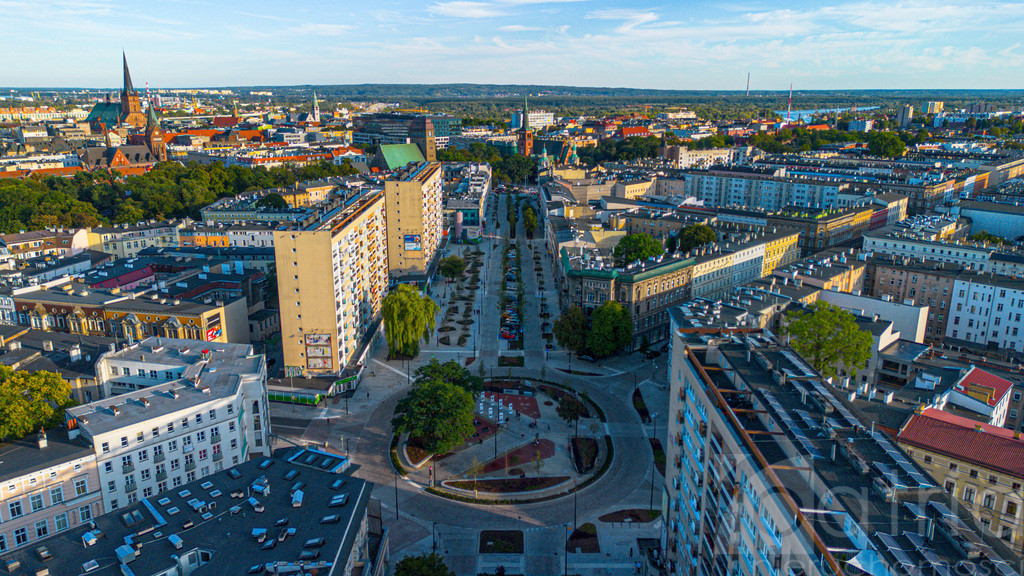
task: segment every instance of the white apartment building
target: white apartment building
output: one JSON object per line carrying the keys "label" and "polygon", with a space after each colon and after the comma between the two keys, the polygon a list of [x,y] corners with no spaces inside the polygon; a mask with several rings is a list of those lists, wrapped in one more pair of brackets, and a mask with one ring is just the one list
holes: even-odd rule
{"label": "white apartment building", "polygon": [[954,263],[968,269],[1014,276],[1024,275],[1024,256],[1013,253],[998,252],[993,248],[975,244],[949,242],[891,234],[884,232],[873,231],[863,233],[863,251],[917,259],[923,259]]}
{"label": "white apartment building", "polygon": [[743,206],[747,208],[758,208],[775,211],[790,206],[831,208],[837,204],[838,196],[849,188],[849,183],[843,182],[789,177],[785,168],[769,169],[757,169],[738,166],[711,169],[687,171],[684,176],[686,193],[704,201],[706,206]]}
{"label": "white apartment building", "polygon": [[246,345],[153,337],[132,346],[102,355],[96,364],[97,382],[108,393],[130,391],[66,410],[66,417],[72,438],[81,436],[91,444],[96,461],[105,512],[117,509],[240,463],[253,455],[269,455],[268,437],[270,430],[267,394],[265,356],[254,354],[252,346]]}
{"label": "white apartment building", "polygon": [[962,274],[953,283],[950,307],[950,319],[946,326],[946,337],[964,340],[983,346],[992,346],[1005,350],[1024,351],[1024,281],[1005,276],[978,274]]}

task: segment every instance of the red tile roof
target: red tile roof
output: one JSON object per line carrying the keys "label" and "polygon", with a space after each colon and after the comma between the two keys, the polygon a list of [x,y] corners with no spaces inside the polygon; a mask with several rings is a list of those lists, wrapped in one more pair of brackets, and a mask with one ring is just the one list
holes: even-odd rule
{"label": "red tile roof", "polygon": [[1024,477],[1024,440],[1011,430],[982,423],[936,409],[925,409],[920,413],[914,414],[897,435],[898,442],[936,452],[954,458],[1003,472],[1018,477]]}
{"label": "red tile roof", "polygon": [[973,366],[954,386],[955,391],[967,394],[971,391],[984,393],[987,397],[986,402],[989,406],[996,406],[1001,399],[1012,389],[1013,383],[1007,380]]}

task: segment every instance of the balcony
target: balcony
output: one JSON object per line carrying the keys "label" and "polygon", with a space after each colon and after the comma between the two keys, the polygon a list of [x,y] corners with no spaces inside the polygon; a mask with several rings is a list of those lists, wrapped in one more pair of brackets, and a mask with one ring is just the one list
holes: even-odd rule
{"label": "balcony", "polygon": [[155,453],[153,457],[153,462],[158,463],[165,461],[166,457],[165,453],[160,452],[162,453]]}
{"label": "balcony", "polygon": [[187,471],[191,471],[195,470],[196,466],[196,464],[194,461],[190,461],[185,463],[185,470]]}
{"label": "balcony", "polygon": [[131,473],[135,471],[135,467],[132,463],[128,463],[126,464],[122,464],[122,474],[127,474]]}
{"label": "balcony", "polygon": [[129,482],[131,483],[126,483],[125,488],[125,492],[129,493],[137,491],[137,484],[134,482]]}
{"label": "balcony", "polygon": [[163,481],[167,479],[168,475],[166,471],[160,471],[155,474],[155,479],[158,481]]}
{"label": "balcony", "polygon": [[212,457],[213,461],[217,462],[223,460],[223,453],[221,452],[216,452],[212,454]]}
{"label": "balcony", "polygon": [[211,444],[213,444],[220,443],[222,438],[220,433],[215,433],[210,435],[210,440]]}
{"label": "balcony", "polygon": [[186,454],[190,453],[194,450],[194,446],[191,444],[184,444],[182,448],[182,452]]}

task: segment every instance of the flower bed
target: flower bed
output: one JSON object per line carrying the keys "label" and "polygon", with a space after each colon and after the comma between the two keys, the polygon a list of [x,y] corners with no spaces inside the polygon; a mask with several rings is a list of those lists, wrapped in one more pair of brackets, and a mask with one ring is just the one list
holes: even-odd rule
{"label": "flower bed", "polygon": [[590,472],[593,468],[597,459],[598,449],[597,439],[576,437],[571,439],[572,452],[574,463],[578,472],[582,474]]}
{"label": "flower bed", "polygon": [[524,551],[524,536],[522,531],[516,530],[483,530],[480,535],[479,553],[483,554],[492,553],[515,554],[522,554]]}
{"label": "flower bed", "polygon": [[498,363],[499,366],[516,367],[520,367],[524,366],[524,358],[521,356],[499,356]]}
{"label": "flower bed", "polygon": [[599,520],[603,522],[616,523],[628,522],[637,523],[645,523],[654,521],[661,516],[661,510],[641,509],[626,509],[613,512],[600,516]]}
{"label": "flower bed", "polygon": [[595,525],[591,523],[585,523],[572,532],[566,545],[568,551],[578,551],[584,553],[599,553],[600,551]]}

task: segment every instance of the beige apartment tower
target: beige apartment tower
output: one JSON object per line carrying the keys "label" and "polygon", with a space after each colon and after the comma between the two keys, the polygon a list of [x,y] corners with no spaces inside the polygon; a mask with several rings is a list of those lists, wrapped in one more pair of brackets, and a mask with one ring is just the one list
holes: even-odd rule
{"label": "beige apartment tower", "polygon": [[286,373],[312,375],[340,373],[358,352],[361,339],[380,317],[382,300],[388,285],[388,267],[386,246],[384,193],[378,190],[369,192],[354,202],[326,213],[318,220],[302,227],[275,231],[274,238],[280,308],[282,343]]}
{"label": "beige apartment tower", "polygon": [[436,162],[422,162],[398,171],[385,183],[387,238],[387,256],[389,272],[396,279],[410,279],[427,274],[429,268],[442,239],[443,222],[442,205],[443,170],[441,164]]}

